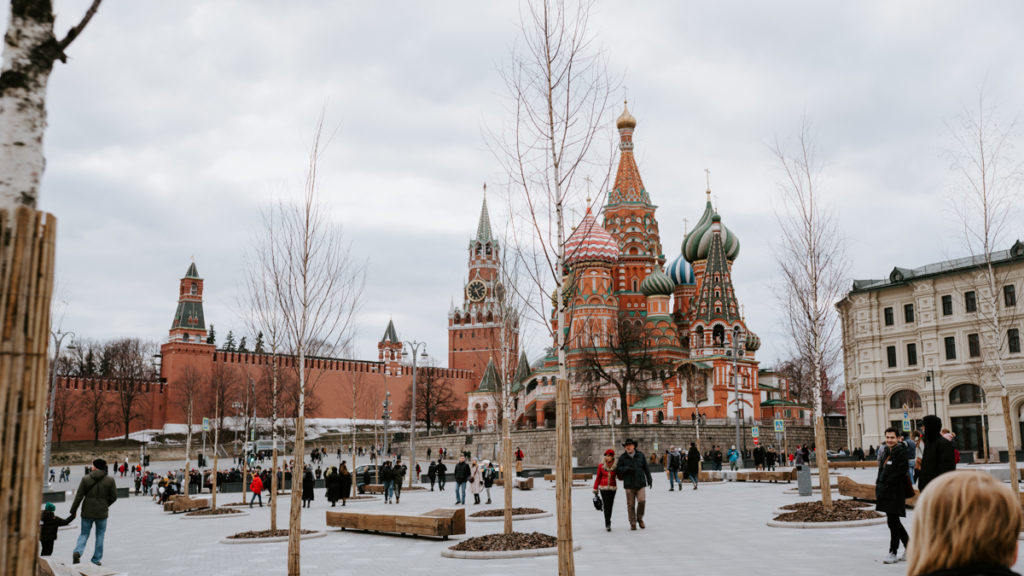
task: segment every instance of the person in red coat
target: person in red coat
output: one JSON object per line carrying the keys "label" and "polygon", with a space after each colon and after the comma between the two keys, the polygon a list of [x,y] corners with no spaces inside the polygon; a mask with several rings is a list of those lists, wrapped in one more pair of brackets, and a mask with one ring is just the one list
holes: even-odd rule
{"label": "person in red coat", "polygon": [[259,500],[260,507],[262,507],[262,499],[263,483],[259,475],[254,474],[251,483],[249,487],[253,494],[249,504],[250,508],[251,508],[254,501],[258,498]]}
{"label": "person in red coat", "polygon": [[611,521],[612,511],[615,495],[617,488],[615,472],[616,463],[614,449],[607,449],[604,454],[604,461],[598,466],[593,489],[595,496],[599,494],[602,500],[602,507],[605,519],[606,530],[611,532]]}

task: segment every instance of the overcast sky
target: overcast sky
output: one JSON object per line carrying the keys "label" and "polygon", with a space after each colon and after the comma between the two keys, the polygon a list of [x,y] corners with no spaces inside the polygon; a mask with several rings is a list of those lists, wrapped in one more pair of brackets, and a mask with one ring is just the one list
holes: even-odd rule
{"label": "overcast sky", "polygon": [[[516,2],[338,2],[202,1],[146,2],[108,0],[50,78],[46,172],[39,206],[59,217],[58,260],[59,298],[67,303],[62,326],[81,337],[165,339],[175,310],[178,281],[194,257],[206,289],[205,312],[221,341],[228,331],[244,332],[238,304],[245,251],[260,224],[259,212],[273,198],[296,197],[301,187],[311,133],[322,106],[336,134],[322,161],[322,195],[353,244],[353,255],[367,263],[367,284],[358,321],[357,357],[376,360],[376,344],[392,316],[401,338],[426,341],[430,353],[446,363],[447,314],[451,301],[461,302],[469,237],[475,233],[483,182],[502,182],[501,168],[487,149],[484,132],[507,121],[500,72],[519,33]],[[670,261],[678,254],[686,217],[692,225],[703,211],[706,167],[718,210],[742,243],[733,278],[750,327],[762,337],[761,362],[770,366],[787,353],[773,286],[779,279],[771,245],[780,236],[772,209],[781,176],[769,145],[797,131],[803,114],[813,121],[824,166],[822,187],[848,241],[852,278],[884,278],[895,265],[914,267],[966,253],[947,201],[956,181],[941,153],[949,144],[946,123],[975,101],[982,85],[1008,118],[1024,110],[1024,4],[1017,2],[597,2],[592,29],[638,120],[635,138],[639,169],[657,211],[663,246]],[[57,28],[61,33],[76,22],[88,2],[59,0]],[[495,229],[507,218],[501,200],[490,199]],[[528,348],[536,356],[546,343],[534,336]],[[1024,236],[1018,217],[1009,236]]]}

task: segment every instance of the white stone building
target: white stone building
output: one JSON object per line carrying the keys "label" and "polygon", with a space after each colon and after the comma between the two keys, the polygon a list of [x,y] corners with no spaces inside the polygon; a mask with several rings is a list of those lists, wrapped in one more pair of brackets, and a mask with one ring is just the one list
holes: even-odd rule
{"label": "white stone building", "polygon": [[[992,254],[996,283],[995,294],[990,290],[983,257],[972,257],[938,263],[914,269],[894,268],[887,279],[854,281],[853,288],[837,306],[841,318],[850,446],[879,446],[883,441],[885,427],[902,424],[905,408],[913,427],[926,414],[936,413],[957,436],[956,446],[962,451],[982,451],[986,433],[990,451],[1006,450],[1007,442],[996,367],[1001,356],[1009,398],[1015,450],[1021,450],[1024,433],[1024,360],[1020,335],[1024,325],[1024,302],[1017,302],[1024,288],[1024,244],[1019,239],[1009,248]],[[993,306],[998,309],[999,329],[995,330]]]}

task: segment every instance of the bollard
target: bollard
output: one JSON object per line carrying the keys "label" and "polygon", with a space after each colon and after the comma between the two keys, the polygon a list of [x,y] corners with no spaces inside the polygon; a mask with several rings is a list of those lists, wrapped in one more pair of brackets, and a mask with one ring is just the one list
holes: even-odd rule
{"label": "bollard", "polygon": [[810,465],[803,464],[805,465],[796,465],[797,471],[798,492],[800,496],[811,496],[813,492],[812,489]]}

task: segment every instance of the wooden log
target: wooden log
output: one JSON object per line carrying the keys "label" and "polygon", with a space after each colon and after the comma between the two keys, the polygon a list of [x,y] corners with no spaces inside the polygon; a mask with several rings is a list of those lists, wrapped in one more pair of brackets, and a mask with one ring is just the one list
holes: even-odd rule
{"label": "wooden log", "polygon": [[451,535],[465,534],[465,509],[436,509],[421,515],[381,514],[341,511],[326,511],[326,526],[380,533],[393,533],[435,537],[446,539]]}
{"label": "wooden log", "polygon": [[0,211],[0,324],[0,425],[0,548],[0,573],[11,576],[29,576],[35,573],[44,473],[42,466],[48,391],[48,348],[50,329],[50,305],[53,283],[56,219],[51,215],[21,205],[12,213],[6,210]]}
{"label": "wooden log", "polygon": [[829,462],[829,468],[878,468],[878,462],[874,460],[865,460],[863,461],[851,461]]}
{"label": "wooden log", "polygon": [[[872,484],[860,484],[845,476],[838,476],[838,490],[840,495],[863,501],[875,502],[875,486]],[[916,503],[919,492],[915,490],[914,496],[906,498],[906,506],[913,507]]]}

